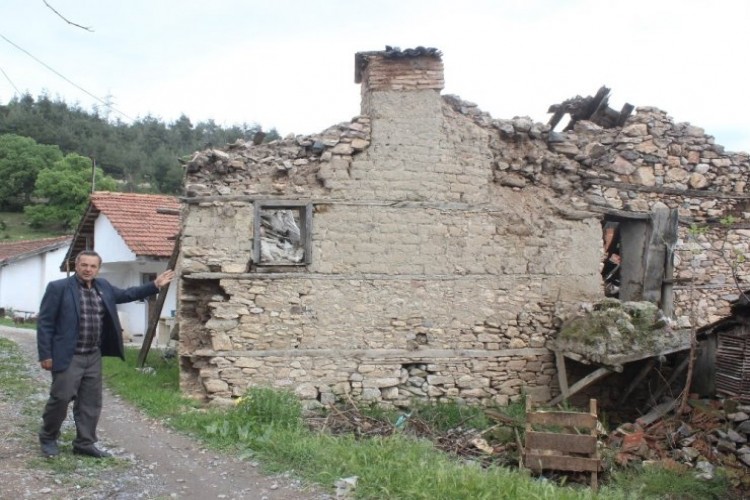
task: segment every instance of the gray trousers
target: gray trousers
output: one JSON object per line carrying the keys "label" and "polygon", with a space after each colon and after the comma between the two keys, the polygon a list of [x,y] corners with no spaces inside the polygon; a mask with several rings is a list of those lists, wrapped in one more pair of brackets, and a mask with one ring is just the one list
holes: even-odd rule
{"label": "gray trousers", "polygon": [[101,353],[98,351],[92,354],[80,355],[74,355],[71,364],[65,371],[53,373],[50,394],[43,413],[43,422],[39,437],[41,442],[55,441],[59,438],[61,427],[66,418],[69,404],[74,400],[73,411],[77,434],[73,442],[73,448],[92,448],[97,441],[96,430],[102,407],[102,374]]}

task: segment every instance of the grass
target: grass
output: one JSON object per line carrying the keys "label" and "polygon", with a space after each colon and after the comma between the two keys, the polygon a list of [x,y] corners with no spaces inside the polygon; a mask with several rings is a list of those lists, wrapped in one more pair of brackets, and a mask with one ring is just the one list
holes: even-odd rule
{"label": "grass", "polygon": [[68,233],[61,230],[57,230],[46,228],[35,229],[30,227],[23,212],[0,212],[0,242],[7,242],[11,241],[39,239],[60,236]]}
{"label": "grass", "polygon": [[659,467],[649,466],[647,467],[637,467],[614,473],[612,478],[613,484],[629,498],[665,498],[685,500],[721,499],[727,498],[729,486],[726,476],[719,470],[716,479],[712,481],[698,480],[690,469],[680,468],[675,470]]}
{"label": "grass", "polygon": [[[707,482],[697,480],[691,474],[656,468],[630,471],[613,475],[610,482],[597,493],[576,485],[560,486],[543,478],[536,478],[515,469],[493,466],[484,468],[473,462],[459,460],[437,450],[431,442],[401,434],[389,437],[359,438],[352,436],[337,436],[308,430],[303,423],[299,402],[291,393],[254,388],[235,407],[227,409],[205,409],[179,394],[176,359],[164,360],[157,351],[152,351],[147,364],[154,370],[139,371],[134,369],[138,350],[128,349],[125,364],[113,359],[105,359],[105,376],[108,384],[125,399],[134,402],[150,415],[158,418],[174,428],[190,434],[208,446],[259,460],[268,471],[291,471],[302,478],[329,487],[342,478],[357,476],[358,480],[354,495],[358,498],[421,499],[590,499],[693,498],[726,498],[727,484],[722,480]],[[415,407],[412,411],[436,427],[450,428],[456,424],[486,426],[491,425],[478,409],[453,405]],[[520,406],[507,408],[506,414],[518,417],[524,413]],[[375,415],[383,410],[370,409]]]}
{"label": "grass", "polygon": [[[136,370],[137,349],[127,349],[125,364],[114,358],[105,358],[105,375],[108,386],[152,416],[200,440],[207,446],[259,460],[268,471],[291,471],[302,478],[329,487],[342,478],[358,476],[355,498],[432,499],[647,499],[716,499],[728,497],[728,482],[721,473],[714,482],[697,480],[689,470],[671,470],[656,466],[632,468],[612,473],[597,494],[581,486],[560,486],[544,478],[536,478],[516,469],[494,466],[484,468],[473,462],[457,459],[435,449],[431,442],[400,434],[390,437],[358,438],[310,431],[303,423],[300,404],[291,393],[254,388],[234,407],[227,409],[207,409],[180,394],[176,359],[163,359],[158,350],[150,353],[147,370]],[[44,400],[40,396],[46,388],[30,376],[25,358],[13,342],[0,337],[0,399],[21,401],[24,421],[17,434],[31,446],[36,446],[36,431]],[[129,465],[117,459],[83,460],[72,455],[67,444],[62,444],[62,454],[54,460],[30,459],[27,467],[52,471],[62,484],[76,484],[86,488],[86,478]],[[412,410],[424,420],[449,429],[458,423],[484,425],[480,413],[468,406],[417,406]],[[74,429],[64,429],[61,443],[72,440]],[[521,416],[518,405],[506,408],[506,415]]]}
{"label": "grass", "polygon": [[0,325],[35,330],[36,328],[36,322],[29,323],[15,324],[13,320],[5,317],[0,317]]}

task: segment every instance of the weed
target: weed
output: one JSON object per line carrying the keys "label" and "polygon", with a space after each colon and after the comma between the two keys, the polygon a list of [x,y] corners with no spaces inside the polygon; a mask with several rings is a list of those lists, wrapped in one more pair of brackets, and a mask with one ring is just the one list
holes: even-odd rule
{"label": "weed", "polygon": [[[153,376],[134,370],[137,351],[131,350],[126,355],[127,363],[107,359],[105,371],[108,383],[125,399],[135,402],[149,413],[179,430],[189,433],[211,448],[230,450],[240,456],[259,460],[267,471],[291,471],[308,480],[327,486],[344,477],[359,476],[355,494],[358,498],[429,499],[551,499],[718,498],[726,491],[726,482],[697,483],[691,475],[661,476],[662,472],[645,470],[617,476],[597,493],[576,485],[560,486],[544,478],[532,478],[524,471],[493,465],[484,468],[474,461],[457,459],[436,449],[432,442],[403,433],[365,438],[352,435],[336,435],[308,430],[302,423],[300,405],[292,393],[253,387],[234,407],[227,409],[205,409],[179,395],[176,361],[152,357]],[[410,412],[439,429],[450,429],[459,426],[489,429],[495,424],[481,408],[452,404],[415,405]],[[524,421],[525,403],[520,401],[510,406],[492,409],[520,423]],[[388,417],[391,422],[398,418],[398,412],[369,408],[362,411]]]}
{"label": "weed", "polygon": [[715,480],[709,481],[698,479],[693,470],[683,469],[673,470],[653,465],[646,467],[636,467],[612,474],[612,486],[623,492],[627,496],[631,498],[677,498],[687,500],[722,499],[727,497],[728,482],[725,476],[718,472]]}

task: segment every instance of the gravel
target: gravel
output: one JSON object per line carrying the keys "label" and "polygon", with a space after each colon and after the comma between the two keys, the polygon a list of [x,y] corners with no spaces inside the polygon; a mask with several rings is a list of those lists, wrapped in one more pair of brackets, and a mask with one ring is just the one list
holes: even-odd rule
{"label": "gravel", "polygon": [[[39,383],[39,391],[31,397],[38,400],[39,416],[31,416],[22,414],[22,402],[0,399],[0,499],[141,499],[170,498],[203,500],[210,499],[304,499],[317,500],[332,499],[331,495],[314,486],[305,485],[288,474],[271,476],[263,474],[258,463],[208,450],[192,439],[169,429],[156,420],[147,417],[109,392],[105,390],[104,408],[99,427],[99,446],[113,453],[115,466],[97,467],[88,456],[77,460],[88,461],[70,473],[62,473],[35,462],[42,459],[35,434],[49,383],[49,374],[40,369],[36,360],[35,335],[32,330],[0,326],[0,335],[17,343],[29,360],[29,372]],[[69,443],[60,442],[62,454],[71,454]],[[71,415],[65,426],[73,426]]]}

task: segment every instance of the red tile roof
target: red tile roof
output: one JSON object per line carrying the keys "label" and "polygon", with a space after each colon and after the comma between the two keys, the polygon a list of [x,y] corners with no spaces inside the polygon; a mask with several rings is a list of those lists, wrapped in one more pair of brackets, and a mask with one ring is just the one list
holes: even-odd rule
{"label": "red tile roof", "polygon": [[25,257],[43,253],[52,250],[68,245],[72,240],[72,236],[62,236],[58,237],[33,240],[23,240],[0,243],[0,263],[8,263]]}
{"label": "red tile roof", "polygon": [[[91,195],[90,206],[106,216],[131,250],[138,256],[171,257],[175,243],[174,238],[178,233],[180,225],[180,218],[179,214],[180,202],[176,197],[161,195],[109,192],[96,192]],[[170,211],[168,213],[160,213],[159,209]]]}

